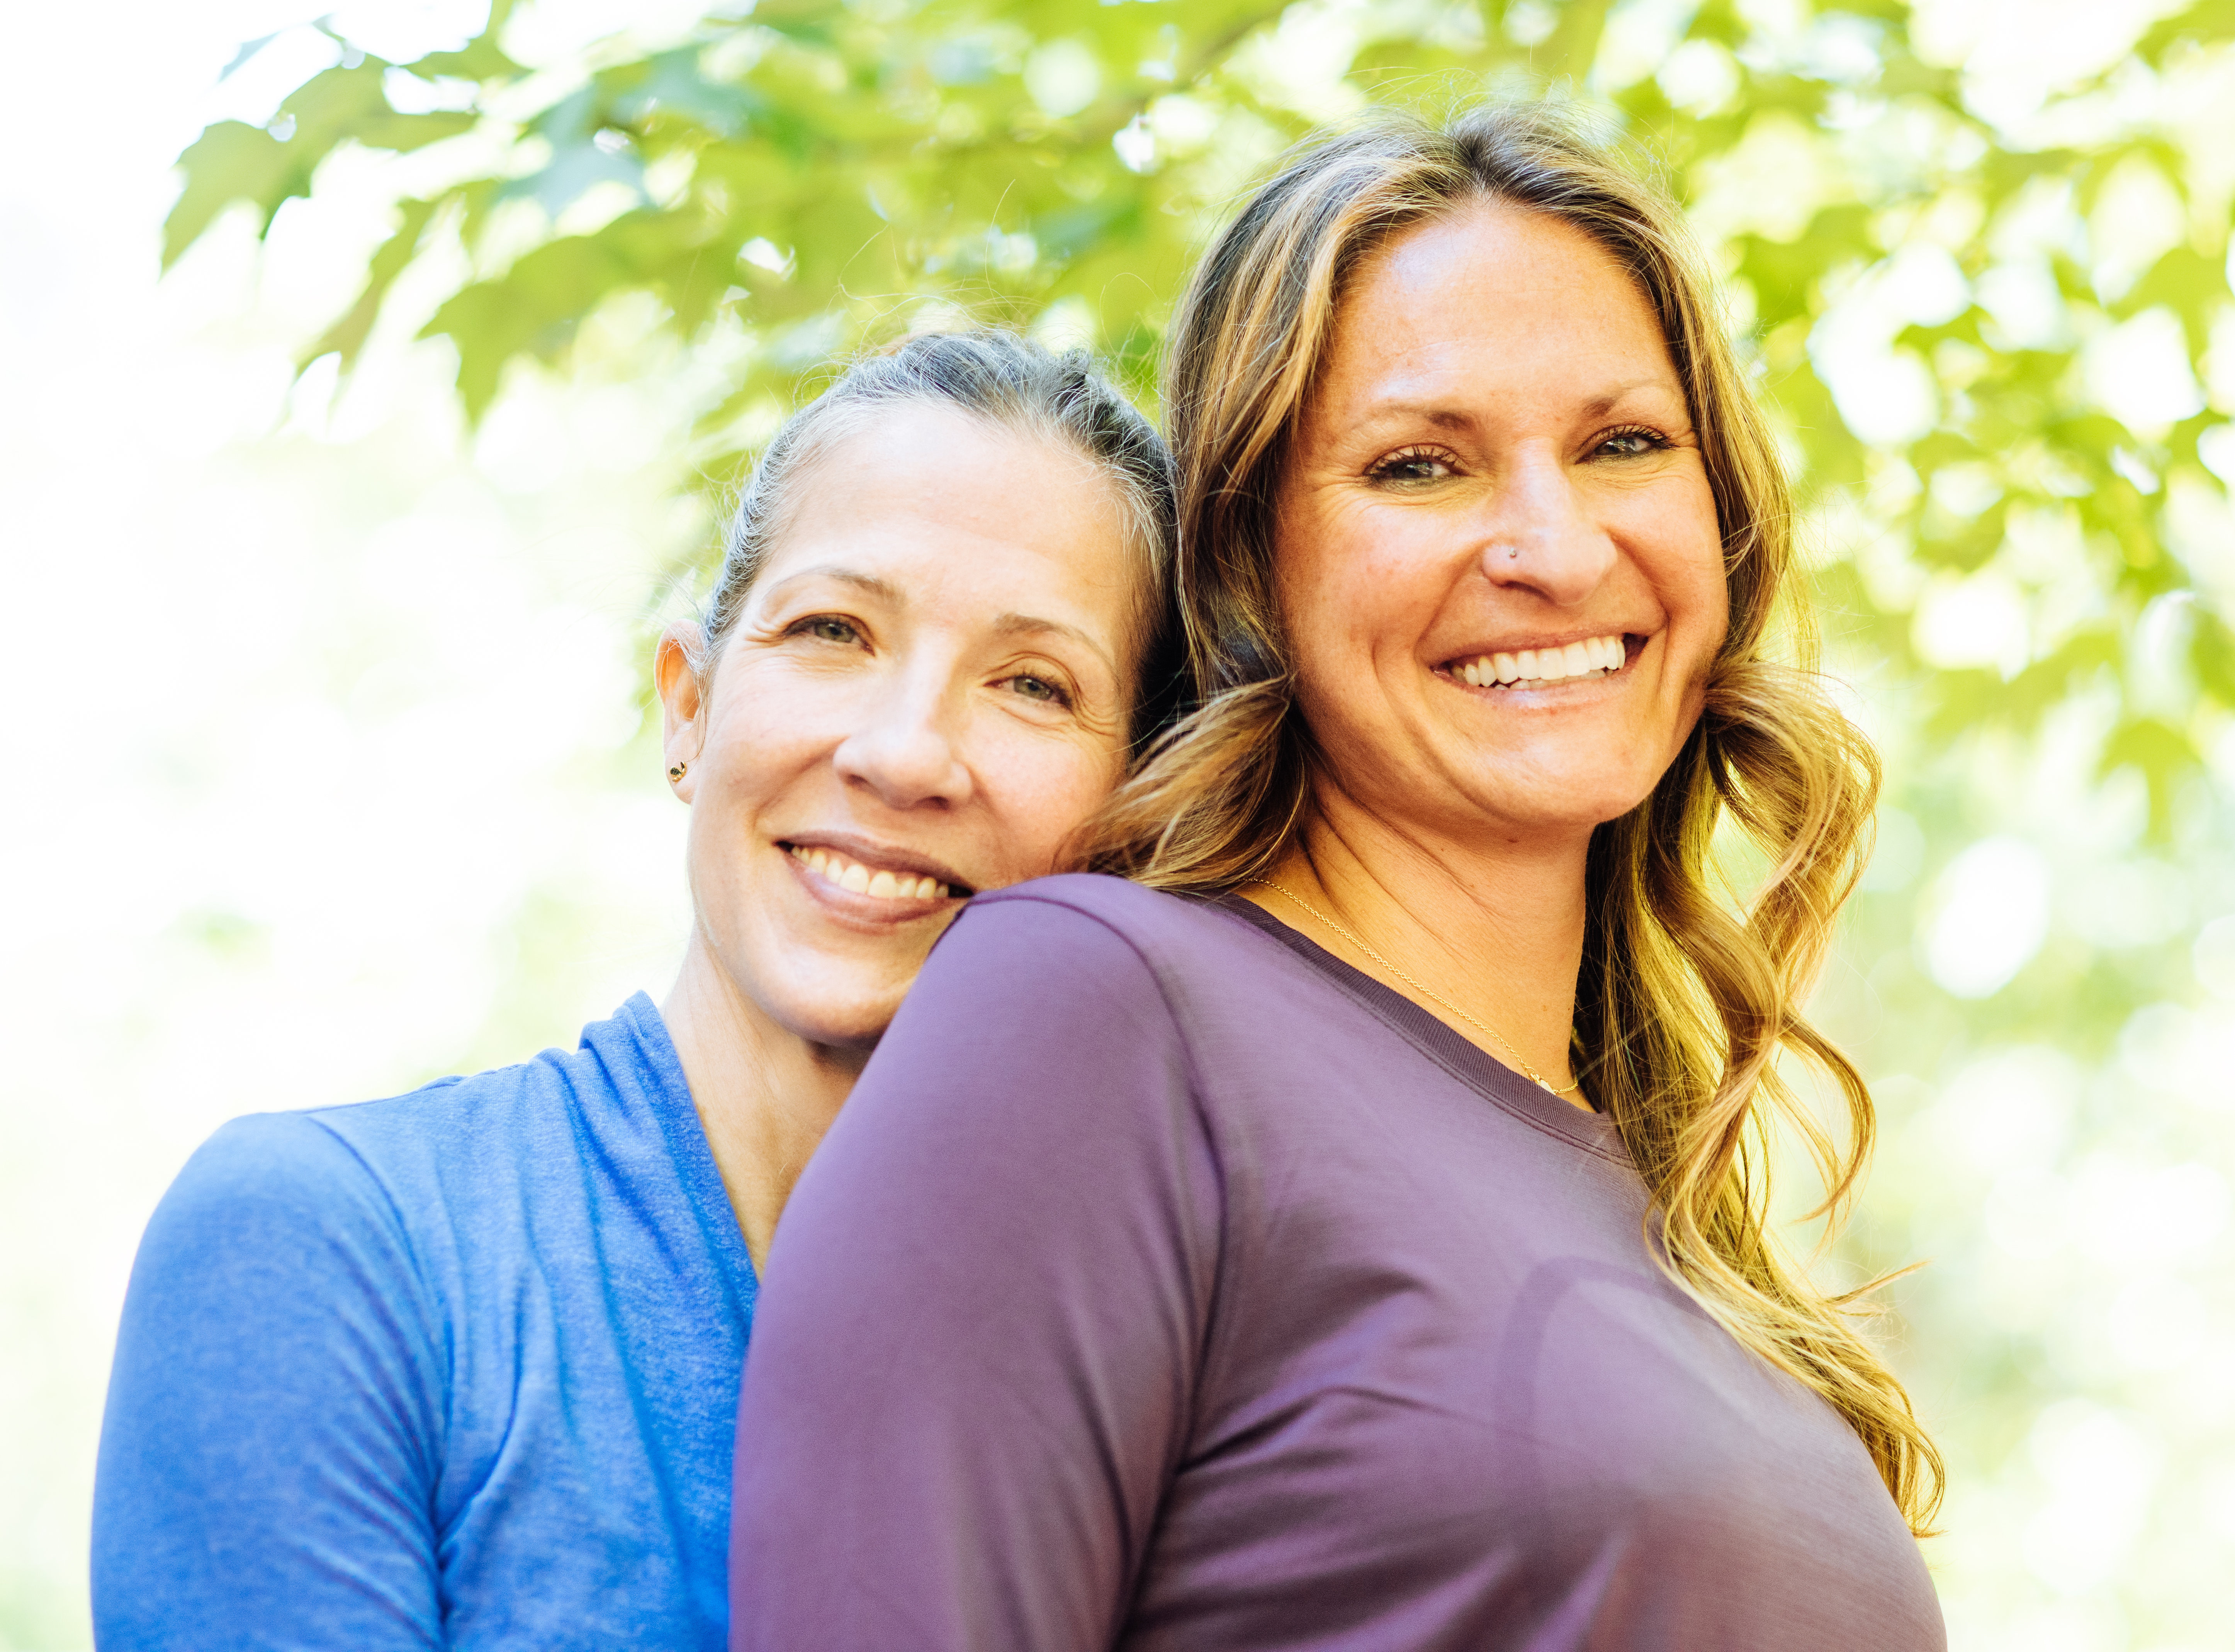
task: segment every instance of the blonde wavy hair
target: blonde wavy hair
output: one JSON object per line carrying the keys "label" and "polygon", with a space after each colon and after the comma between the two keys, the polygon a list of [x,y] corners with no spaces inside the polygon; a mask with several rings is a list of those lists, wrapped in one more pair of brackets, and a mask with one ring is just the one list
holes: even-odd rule
{"label": "blonde wavy hair", "polygon": [[[1392,114],[1299,150],[1249,199],[1203,258],[1175,319],[1163,395],[1180,477],[1178,579],[1196,708],[1160,741],[1088,830],[1086,864],[1172,891],[1228,891],[1268,868],[1294,841],[1308,812],[1314,748],[1294,700],[1273,578],[1275,500],[1285,447],[1319,369],[1348,274],[1393,235],[1473,201],[1494,201],[1552,216],[1590,236],[1629,269],[1656,315],[1688,399],[1720,519],[1729,591],[1729,635],[1711,669],[1701,719],[1652,794],[1630,813],[1596,828],[1587,859],[1588,924],[1573,1026],[1576,1071],[1616,1126],[1654,1199],[1660,1265],[1744,1345],[1821,1394],[1856,1430],[1912,1530],[1924,1531],[1942,1494],[1943,1466],[1899,1383],[1851,1322],[1864,1292],[1826,1296],[1783,1252],[1768,1215],[1770,1126],[1783,1120],[1814,1156],[1833,1231],[1849,1209],[1874,1134],[1873,1103],[1857,1068],[1802,1015],[1840,910],[1866,857],[1880,771],[1873,748],[1824,693],[1791,538],[1791,495],[1773,440],[1720,323],[1712,287],[1676,206],[1544,104],[1478,108],[1440,127]],[[1845,1100],[1845,1144],[1821,1126],[1776,1065],[1787,1050],[1816,1065]],[[1720,899],[1717,835],[1728,820],[1767,864],[1744,902]]]}

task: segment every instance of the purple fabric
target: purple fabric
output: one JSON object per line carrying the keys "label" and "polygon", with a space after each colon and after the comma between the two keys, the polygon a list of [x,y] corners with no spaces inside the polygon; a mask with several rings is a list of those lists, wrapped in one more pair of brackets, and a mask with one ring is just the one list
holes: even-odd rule
{"label": "purple fabric", "polygon": [[1053,1652],[1113,1647],[1211,1652],[1653,1648],[1900,1652],[1944,1646],[1939,1609],[1918,1552],[1856,1437],[1816,1396],[1746,1353],[1655,1270],[1644,1246],[1645,1192],[1610,1126],[1531,1087],[1409,1002],[1243,903],[1192,903],[1103,878],[1061,877],[976,898],[940,944],[790,1203],[772,1250],[744,1387],[732,1531],[732,1648],[761,1652]]}

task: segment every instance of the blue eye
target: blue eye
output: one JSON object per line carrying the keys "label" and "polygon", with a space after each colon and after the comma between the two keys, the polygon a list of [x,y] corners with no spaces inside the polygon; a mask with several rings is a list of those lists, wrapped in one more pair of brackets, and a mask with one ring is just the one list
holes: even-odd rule
{"label": "blue eye", "polygon": [[1425,482],[1443,479],[1455,473],[1445,456],[1432,450],[1408,450],[1390,456],[1376,463],[1367,473],[1372,480],[1399,484]]}
{"label": "blue eye", "polygon": [[1043,703],[1065,705],[1069,703],[1068,696],[1061,687],[1045,678],[1028,674],[1020,674],[1007,680],[1009,686],[1020,696]]}
{"label": "blue eye", "polygon": [[1637,457],[1665,448],[1668,444],[1667,439],[1655,432],[1640,428],[1615,433],[1603,439],[1596,451],[1614,457]]}

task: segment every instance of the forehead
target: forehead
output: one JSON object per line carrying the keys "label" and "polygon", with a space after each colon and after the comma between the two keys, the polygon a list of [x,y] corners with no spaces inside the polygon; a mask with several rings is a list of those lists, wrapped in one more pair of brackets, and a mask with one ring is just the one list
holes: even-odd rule
{"label": "forehead", "polygon": [[1124,512],[1114,483],[1088,460],[1059,441],[1001,426],[954,408],[915,402],[881,408],[823,443],[794,473],[777,538],[756,584],[772,588],[796,571],[837,558],[919,597],[1009,599],[1028,590],[1039,600],[1065,602],[1091,619],[1130,600],[1133,584]]}
{"label": "forehead", "polygon": [[1524,390],[1544,393],[1584,382],[1652,381],[1681,392],[1656,315],[1637,282],[1610,251],[1579,229],[1546,214],[1493,202],[1476,202],[1403,232],[1365,258],[1340,302],[1319,388],[1322,396],[1399,395],[1410,388],[1439,394],[1461,384],[1493,396]]}

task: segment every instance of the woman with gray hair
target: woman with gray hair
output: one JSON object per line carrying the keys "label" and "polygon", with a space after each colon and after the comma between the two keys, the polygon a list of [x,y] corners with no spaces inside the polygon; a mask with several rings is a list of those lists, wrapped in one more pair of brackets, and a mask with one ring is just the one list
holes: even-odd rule
{"label": "woman with gray hair", "polygon": [[383,1101],[235,1120],[198,1152],[164,1199],[142,1241],[124,1315],[102,1442],[95,1524],[94,1610],[102,1647],[720,1648],[735,1401],[761,1271],[784,1199],[939,935],[967,898],[1071,865],[1067,845],[1156,728],[1176,669],[1168,588],[1172,502],[1170,459],[1153,429],[1085,360],[991,334],[927,336],[857,365],[779,433],[754,472],[704,622],[670,628],[656,657],[669,783],[691,810],[687,871],[696,915],[678,979],[660,1005],[639,994],[567,1050]]}

